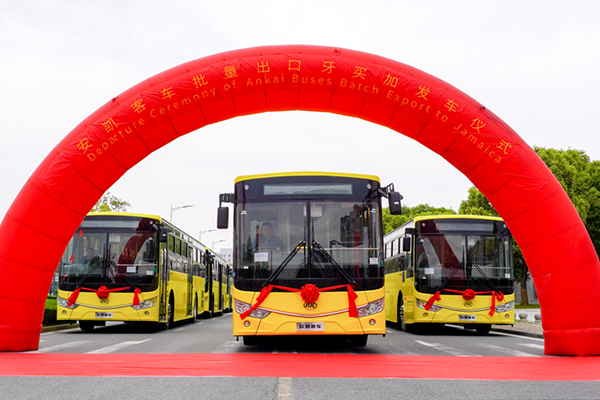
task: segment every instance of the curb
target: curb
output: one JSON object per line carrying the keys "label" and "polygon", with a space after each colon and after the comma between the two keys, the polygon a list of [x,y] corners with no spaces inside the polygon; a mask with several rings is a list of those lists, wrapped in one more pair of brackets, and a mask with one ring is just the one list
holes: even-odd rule
{"label": "curb", "polygon": [[78,328],[80,326],[77,324],[63,324],[59,325],[53,325],[43,326],[41,332],[43,333],[48,332],[65,330]]}

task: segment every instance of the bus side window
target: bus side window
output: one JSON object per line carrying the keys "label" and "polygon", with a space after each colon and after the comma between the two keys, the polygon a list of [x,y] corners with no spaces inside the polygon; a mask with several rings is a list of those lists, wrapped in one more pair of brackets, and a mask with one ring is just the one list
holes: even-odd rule
{"label": "bus side window", "polygon": [[398,257],[399,263],[399,270],[402,271],[406,270],[406,256],[405,254],[401,254],[399,258]]}

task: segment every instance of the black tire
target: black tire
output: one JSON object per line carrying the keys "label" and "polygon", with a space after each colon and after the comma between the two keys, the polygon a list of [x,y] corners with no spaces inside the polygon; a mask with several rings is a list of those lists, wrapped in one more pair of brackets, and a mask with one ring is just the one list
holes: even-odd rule
{"label": "black tire", "polygon": [[254,336],[243,336],[243,342],[245,346],[253,346],[258,344],[258,337]]}
{"label": "black tire", "polygon": [[397,316],[397,322],[403,332],[408,332],[412,329],[410,325],[405,323],[404,316],[404,306],[402,294],[400,293],[398,297]]}
{"label": "black tire", "polygon": [[95,324],[93,321],[79,321],[79,326],[81,330],[85,332],[89,332],[93,331]]}
{"label": "black tire", "polygon": [[350,337],[350,342],[353,347],[365,347],[367,343],[368,339],[368,335],[355,335]]}
{"label": "black tire", "polygon": [[475,326],[475,329],[478,335],[487,335],[490,331],[492,326],[490,325],[492,324],[479,324]]}
{"label": "black tire", "polygon": [[195,298],[193,310],[192,314],[192,318],[190,320],[191,323],[195,323],[200,318],[198,314],[198,302],[197,295]]}
{"label": "black tire", "polygon": [[167,312],[166,319],[164,323],[159,323],[159,327],[160,329],[165,331],[171,328],[173,323],[173,315],[174,311],[173,300],[171,297],[167,306]]}

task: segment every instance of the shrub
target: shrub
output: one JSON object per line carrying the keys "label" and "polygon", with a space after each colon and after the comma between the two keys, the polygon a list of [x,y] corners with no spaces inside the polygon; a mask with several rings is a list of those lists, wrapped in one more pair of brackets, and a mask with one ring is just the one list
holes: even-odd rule
{"label": "shrub", "polygon": [[43,326],[57,324],[56,313],[57,315],[57,305],[56,296],[48,296],[45,307],[43,322]]}

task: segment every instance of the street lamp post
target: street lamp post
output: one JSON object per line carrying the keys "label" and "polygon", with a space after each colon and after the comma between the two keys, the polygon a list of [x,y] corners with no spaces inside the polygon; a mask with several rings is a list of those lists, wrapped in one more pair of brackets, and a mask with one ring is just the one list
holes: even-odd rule
{"label": "street lamp post", "polygon": [[212,241],[211,250],[215,251],[214,250],[214,245],[217,243],[223,242],[227,240],[223,239],[221,240],[216,240],[216,241],[214,240]]}
{"label": "street lamp post", "polygon": [[204,233],[212,232],[218,230],[216,229],[211,229],[207,230],[203,230],[205,231],[200,230],[199,233],[199,241],[201,241],[201,238]]}
{"label": "street lamp post", "polygon": [[185,208],[193,207],[193,205],[187,205],[175,207],[174,208],[171,204],[170,216],[170,220],[168,221],[172,222],[172,216],[174,212],[180,209]]}

